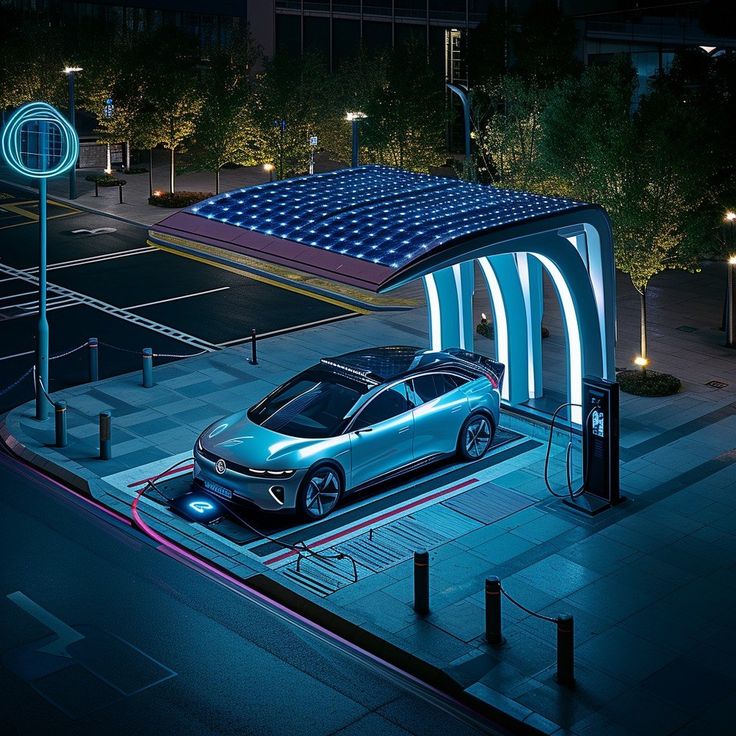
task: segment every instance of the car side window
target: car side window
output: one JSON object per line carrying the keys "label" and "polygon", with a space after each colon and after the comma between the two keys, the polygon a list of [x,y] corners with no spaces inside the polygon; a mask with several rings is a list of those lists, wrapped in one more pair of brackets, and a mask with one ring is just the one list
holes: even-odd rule
{"label": "car side window", "polygon": [[386,420],[405,412],[409,409],[409,403],[407,399],[405,385],[402,383],[382,391],[367,403],[356,419],[352,429],[357,430]]}
{"label": "car side window", "polygon": [[428,375],[418,376],[413,379],[413,391],[419,403],[425,403],[445,394],[463,384],[464,382],[461,378],[448,374],[433,373]]}

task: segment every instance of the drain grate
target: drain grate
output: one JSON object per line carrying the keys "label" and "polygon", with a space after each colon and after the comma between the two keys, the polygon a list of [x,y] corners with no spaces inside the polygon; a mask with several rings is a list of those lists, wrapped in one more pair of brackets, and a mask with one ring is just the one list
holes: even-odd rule
{"label": "drain grate", "polygon": [[[321,597],[325,597],[350,584],[355,583],[355,570],[350,560],[346,558],[340,560],[334,559],[324,559],[309,555],[302,557],[298,570],[296,561],[279,571],[290,579],[310,590]],[[362,578],[368,571],[358,565],[357,570],[358,579]],[[324,554],[330,554],[331,550],[327,550]]]}
{"label": "drain grate", "polygon": [[491,483],[486,483],[445,501],[443,505],[469,517],[485,524],[490,524],[534,504],[535,500],[516,492]]}
{"label": "drain grate", "polygon": [[728,383],[723,382],[715,380],[713,380],[708,382],[704,385],[715,388],[720,389],[724,388],[728,386]]}

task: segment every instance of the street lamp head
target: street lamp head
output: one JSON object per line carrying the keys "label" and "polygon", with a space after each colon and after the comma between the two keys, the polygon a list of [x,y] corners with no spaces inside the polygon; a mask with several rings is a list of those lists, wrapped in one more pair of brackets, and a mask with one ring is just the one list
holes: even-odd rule
{"label": "street lamp head", "polygon": [[729,265],[736,266],[736,255],[731,255],[728,260]]}
{"label": "street lamp head", "polygon": [[736,212],[732,211],[727,211],[725,215],[725,221],[729,222],[733,222],[736,218]]}
{"label": "street lamp head", "polygon": [[345,119],[349,122],[353,122],[353,121],[366,119],[368,117],[366,113],[355,111],[357,112],[347,112]]}
{"label": "street lamp head", "polygon": [[82,67],[72,66],[66,66],[63,70],[63,74],[67,74],[79,72],[83,71]]}
{"label": "street lamp head", "polygon": [[635,365],[639,366],[640,367],[645,367],[649,364],[649,360],[646,358],[641,356],[637,356],[634,360]]}
{"label": "street lamp head", "polygon": [[273,171],[275,167],[274,166],[272,163],[267,163],[263,165],[263,169],[268,172],[269,172]]}

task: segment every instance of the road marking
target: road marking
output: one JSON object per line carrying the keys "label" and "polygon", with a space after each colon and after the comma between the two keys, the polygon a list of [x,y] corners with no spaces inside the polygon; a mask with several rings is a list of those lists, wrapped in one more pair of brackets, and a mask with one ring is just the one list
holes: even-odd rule
{"label": "road marking", "polygon": [[56,617],[48,611],[19,591],[6,595],[10,600],[27,613],[37,620],[56,635],[56,639],[43,647],[39,647],[37,651],[61,657],[72,658],[67,651],[68,646],[85,638],[82,634]]}
{"label": "road marking", "polygon": [[[357,313],[347,313],[349,314],[338,315],[320,320],[301,324],[291,327],[287,327],[257,335],[257,339],[269,337],[292,332],[310,327],[334,322],[356,317]],[[248,336],[218,343],[218,347],[225,347],[243,343],[252,340],[252,336]]]}
{"label": "road marking", "polygon": [[16,354],[0,357],[0,362],[3,361],[8,360],[19,357],[35,354],[35,351],[25,351],[27,352],[16,353]]}
{"label": "road marking", "polygon": [[[64,287],[49,283],[48,290],[55,294],[76,299],[81,306],[88,306],[109,315],[137,325],[188,345],[200,351],[213,352],[219,349],[216,345],[197,337],[146,318],[129,311]],[[0,272],[38,286],[38,277],[0,262]]]}
{"label": "road marking", "polygon": [[24,296],[32,295],[38,293],[34,290],[30,290],[32,291],[23,292],[15,294],[12,294],[0,297],[0,301],[14,298]]}
{"label": "road marking", "polygon": [[169,298],[131,306],[126,307],[126,309],[131,310],[166,303],[198,296],[219,292],[230,289],[229,285],[217,288]]}
{"label": "road marking", "polygon": [[[47,266],[48,271],[55,270],[104,261],[133,256],[136,256],[151,253],[155,253],[157,250],[149,247],[143,247],[124,251],[120,251],[107,254],[99,254],[83,258],[66,261],[52,263]],[[23,270],[28,273],[38,273],[38,266],[25,269]]]}
{"label": "road marking", "polygon": [[100,228],[88,229],[83,228],[70,231],[74,234],[88,234],[93,235],[108,234],[116,232],[118,228],[110,227],[98,227]]}
{"label": "road marking", "polygon": [[359,314],[369,314],[370,311],[342,301],[273,279],[227,265],[210,260],[204,257],[161,245],[148,239],[148,244],[160,250],[203,263],[209,266],[215,267],[243,277],[263,283],[317,300],[322,301]]}

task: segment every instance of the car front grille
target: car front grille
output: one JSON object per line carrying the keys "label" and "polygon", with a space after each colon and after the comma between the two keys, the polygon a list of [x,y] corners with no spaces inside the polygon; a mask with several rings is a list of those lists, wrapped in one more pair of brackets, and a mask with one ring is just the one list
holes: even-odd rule
{"label": "car front grille", "polygon": [[[225,460],[226,464],[228,470],[251,477],[263,477],[259,475],[255,475],[249,471],[248,467],[236,463],[229,460]],[[203,457],[216,464],[221,457],[202,447],[197,447],[197,452]]]}

